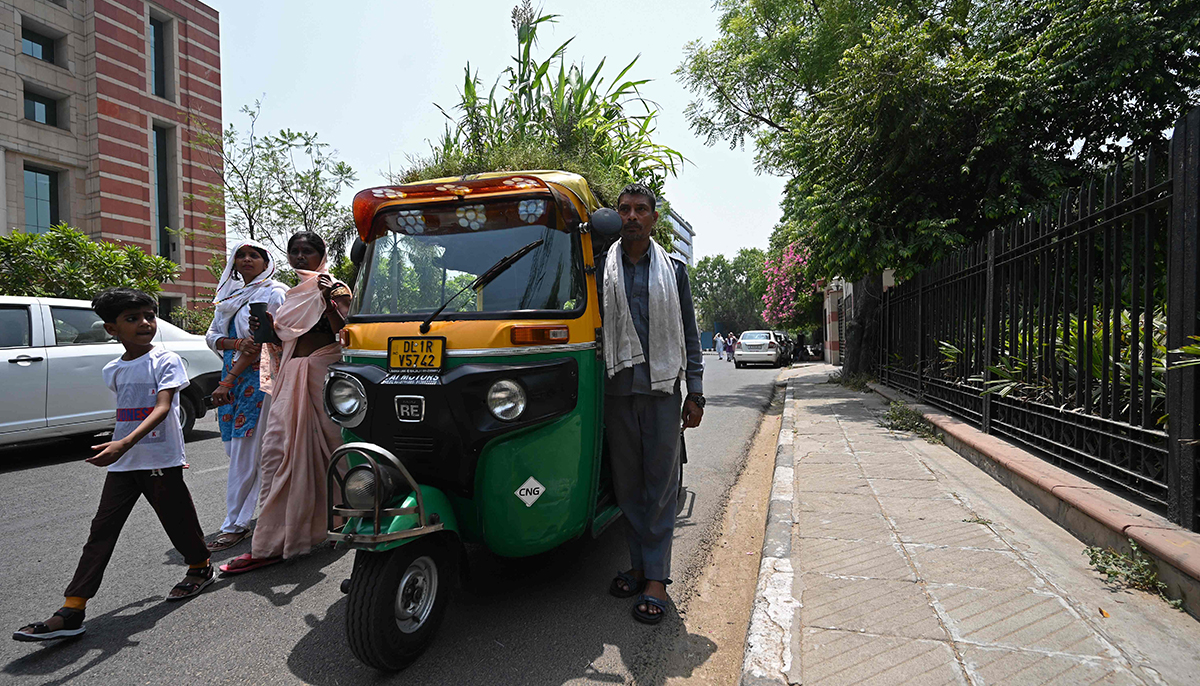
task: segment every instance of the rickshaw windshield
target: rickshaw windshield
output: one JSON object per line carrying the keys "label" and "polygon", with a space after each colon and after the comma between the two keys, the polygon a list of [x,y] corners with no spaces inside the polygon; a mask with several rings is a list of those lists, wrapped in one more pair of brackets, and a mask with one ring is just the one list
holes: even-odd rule
{"label": "rickshaw windshield", "polygon": [[439,319],[494,319],[510,317],[571,318],[580,315],[586,302],[579,237],[562,230],[554,203],[545,197],[451,205],[441,204],[423,207],[404,207],[385,216],[389,232],[372,242],[361,268],[351,309],[354,321],[419,321],[505,256],[535,241],[544,242],[479,291],[467,289],[448,304]]}

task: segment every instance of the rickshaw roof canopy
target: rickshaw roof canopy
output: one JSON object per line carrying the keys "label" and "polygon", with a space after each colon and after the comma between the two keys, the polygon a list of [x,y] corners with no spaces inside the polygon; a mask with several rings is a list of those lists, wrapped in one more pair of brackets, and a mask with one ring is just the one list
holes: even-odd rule
{"label": "rickshaw roof canopy", "polygon": [[577,174],[559,170],[531,170],[529,171],[490,172],[457,177],[449,177],[425,180],[408,184],[370,188],[356,194],[353,204],[354,219],[361,239],[369,242],[383,233],[374,220],[380,210],[391,206],[463,199],[469,197],[482,197],[543,191],[549,194],[551,184],[569,192],[583,207],[589,215],[601,206],[584,178]]}

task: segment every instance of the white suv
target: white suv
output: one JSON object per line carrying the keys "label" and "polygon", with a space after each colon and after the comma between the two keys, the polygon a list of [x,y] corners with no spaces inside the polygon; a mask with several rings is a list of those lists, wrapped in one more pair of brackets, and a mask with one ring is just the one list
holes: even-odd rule
{"label": "white suv", "polygon": [[[123,346],[105,332],[101,318],[93,312],[88,301],[61,299],[0,296],[0,390],[0,446],[47,438],[111,430],[115,423],[115,398],[101,378],[104,365],[124,353]],[[160,319],[154,342],[180,355],[189,374],[191,385],[180,394],[181,419],[186,434],[197,419],[207,412],[202,398],[212,392],[220,378],[222,360],[206,346],[203,338],[186,332]]]}

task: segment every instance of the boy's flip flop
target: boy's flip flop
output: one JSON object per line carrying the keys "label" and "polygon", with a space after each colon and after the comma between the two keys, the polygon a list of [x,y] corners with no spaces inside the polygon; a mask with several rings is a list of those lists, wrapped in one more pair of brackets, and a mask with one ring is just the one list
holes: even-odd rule
{"label": "boy's flip flop", "polygon": [[258,558],[253,558],[251,554],[247,553],[236,557],[228,563],[221,565],[218,569],[224,574],[235,574],[247,572],[277,563],[282,561],[282,557]]}
{"label": "boy's flip flop", "polygon": [[86,612],[63,607],[53,614],[63,619],[63,629],[51,631],[44,622],[36,622],[28,625],[13,633],[12,638],[18,641],[29,642],[73,637],[85,633],[86,629],[82,624]]}

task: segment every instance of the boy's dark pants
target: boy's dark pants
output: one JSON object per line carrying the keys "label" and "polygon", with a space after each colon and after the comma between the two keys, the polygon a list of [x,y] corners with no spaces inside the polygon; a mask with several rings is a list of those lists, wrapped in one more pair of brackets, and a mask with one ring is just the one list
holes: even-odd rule
{"label": "boy's dark pants", "polygon": [[102,492],[97,512],[92,521],[90,535],[84,548],[74,576],[63,595],[70,597],[93,598],[100,585],[105,569],[110,560],[120,533],[139,497],[144,495],[157,514],[172,543],[189,565],[202,563],[210,558],[191,496],[183,479],[183,467],[175,467],[158,470],[140,470],[124,472],[108,472]]}

